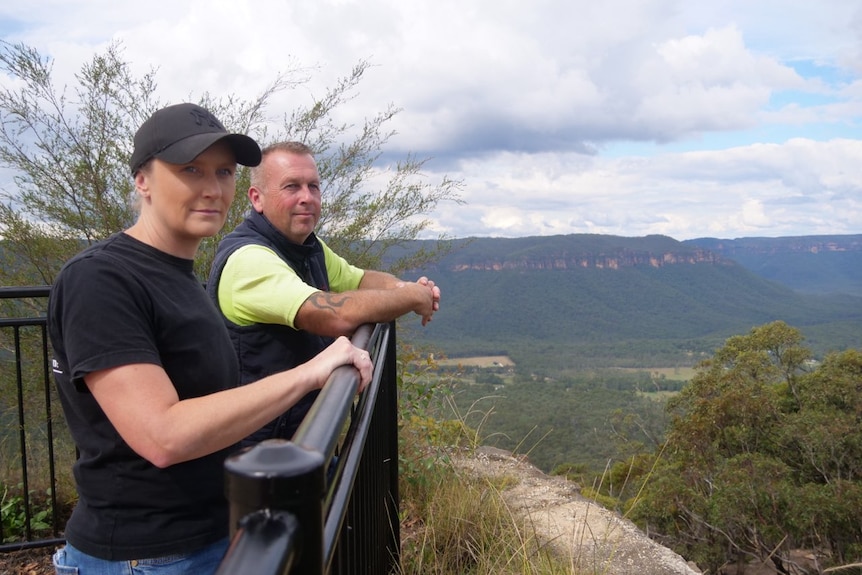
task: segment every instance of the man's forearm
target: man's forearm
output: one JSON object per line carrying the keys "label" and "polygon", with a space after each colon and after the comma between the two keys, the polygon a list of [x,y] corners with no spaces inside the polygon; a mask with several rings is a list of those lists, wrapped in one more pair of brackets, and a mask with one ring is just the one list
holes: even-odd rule
{"label": "man's forearm", "polygon": [[398,286],[399,283],[405,283],[401,279],[389,273],[373,270],[365,270],[363,277],[359,285],[359,289],[392,289]]}
{"label": "man's forearm", "polygon": [[294,322],[298,328],[321,335],[334,336],[351,334],[360,324],[388,322],[413,311],[422,315],[433,305],[431,290],[418,284],[396,280],[402,286],[390,289],[360,289],[342,293],[322,292],[315,293],[304,302]]}

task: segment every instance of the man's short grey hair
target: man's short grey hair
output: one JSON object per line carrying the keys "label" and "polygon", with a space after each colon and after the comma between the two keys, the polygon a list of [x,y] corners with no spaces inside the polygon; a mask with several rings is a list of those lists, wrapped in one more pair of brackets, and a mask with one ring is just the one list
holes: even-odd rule
{"label": "man's short grey hair", "polygon": [[262,189],[263,183],[263,165],[268,155],[277,152],[282,152],[300,155],[309,155],[314,156],[313,150],[307,145],[301,142],[295,141],[282,141],[268,145],[261,150],[262,158],[260,163],[250,169],[250,183],[252,187]]}

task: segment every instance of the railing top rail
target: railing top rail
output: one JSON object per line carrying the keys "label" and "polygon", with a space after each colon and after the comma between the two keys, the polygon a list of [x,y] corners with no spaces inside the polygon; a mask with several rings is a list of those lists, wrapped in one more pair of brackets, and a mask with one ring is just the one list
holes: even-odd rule
{"label": "railing top rail", "polygon": [[[359,382],[359,373],[351,366],[342,366],[333,371],[306,417],[295,433],[294,442],[306,448],[322,453],[326,457],[330,457],[333,453],[338,436],[341,430],[341,423],[346,420],[349,408],[353,401]],[[374,324],[364,324],[359,326],[351,338],[352,344],[371,353],[368,348],[374,329]],[[338,421],[338,426],[332,423]]]}
{"label": "railing top rail", "polygon": [[51,286],[47,285],[40,286],[4,286],[0,287],[0,299],[7,299],[31,297],[46,297],[49,295]]}

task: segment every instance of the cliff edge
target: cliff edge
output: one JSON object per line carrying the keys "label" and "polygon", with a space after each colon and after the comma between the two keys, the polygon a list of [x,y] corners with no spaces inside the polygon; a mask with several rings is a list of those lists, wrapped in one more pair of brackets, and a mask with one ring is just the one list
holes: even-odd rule
{"label": "cliff edge", "polygon": [[503,489],[501,494],[509,507],[527,521],[535,530],[535,536],[571,563],[574,573],[601,573],[609,575],[698,575],[701,571],[677,554],[653,541],[631,522],[581,496],[576,485],[561,477],[548,476],[536,467],[504,450],[481,446],[472,453],[455,455],[452,459],[457,468],[479,478],[514,477],[511,486]]}

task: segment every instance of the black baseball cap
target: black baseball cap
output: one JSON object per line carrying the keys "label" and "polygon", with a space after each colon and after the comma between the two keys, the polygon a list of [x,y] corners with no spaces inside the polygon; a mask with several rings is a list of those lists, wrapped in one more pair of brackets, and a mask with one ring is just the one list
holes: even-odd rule
{"label": "black baseball cap", "polygon": [[199,105],[188,103],[182,103],[163,108],[153,113],[140,127],[134,137],[134,149],[129,162],[133,176],[147,160],[155,158],[174,164],[188,163],[217,141],[224,140],[228,142],[233,150],[237,163],[247,166],[257,166],[261,160],[261,151],[259,145],[251,137],[241,134],[229,133],[218,119],[210,112]]}

